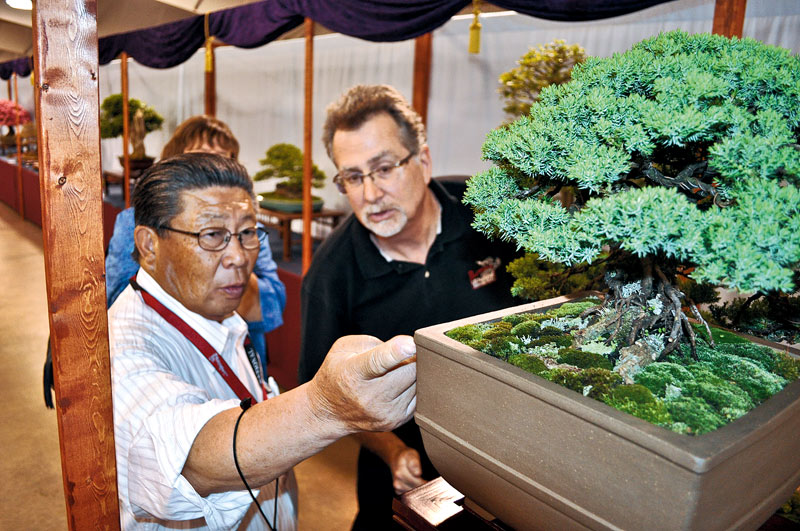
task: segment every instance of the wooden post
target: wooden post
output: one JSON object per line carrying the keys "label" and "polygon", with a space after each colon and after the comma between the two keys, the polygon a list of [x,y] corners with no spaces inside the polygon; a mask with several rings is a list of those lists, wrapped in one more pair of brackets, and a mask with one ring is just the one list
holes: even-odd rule
{"label": "wooden post", "polygon": [[16,148],[17,167],[16,168],[16,176],[18,208],[19,214],[23,219],[25,215],[24,202],[22,170],[21,135],[21,120],[19,110],[18,77],[15,71],[13,75],[15,113]]}
{"label": "wooden post", "polygon": [[[205,114],[214,117],[216,116],[216,82],[215,59],[215,47],[213,43],[207,45],[206,52],[205,85]],[[209,39],[213,41],[213,37]]]}
{"label": "wooden post", "polygon": [[45,267],[63,483],[69,528],[73,530],[96,529],[120,529],[117,492],[104,269],[98,90],[98,40],[94,0],[38,0],[34,3],[33,20],[39,157],[41,162],[39,170]]}
{"label": "wooden post", "polygon": [[11,100],[12,98],[12,78],[9,78],[7,81],[7,86],[8,98],[6,99]]}
{"label": "wooden post", "polygon": [[716,0],[714,14],[712,33],[723,35],[727,37],[742,37],[743,26],[746,8],[746,0]]}
{"label": "wooden post", "polygon": [[309,18],[305,18],[305,98],[304,121],[303,198],[302,269],[303,276],[310,266],[312,254],[311,223],[312,205],[311,192],[312,170],[312,152],[313,98],[313,51],[314,21]]}
{"label": "wooden post", "polygon": [[431,73],[432,51],[432,33],[430,32],[415,39],[414,64],[413,91],[412,106],[420,116],[424,124],[427,124],[427,113]]}
{"label": "wooden post", "polygon": [[130,135],[130,120],[129,97],[128,74],[128,54],[124,51],[120,54],[121,66],[121,80],[122,102],[123,126],[123,194],[125,209],[130,208],[130,157],[129,153]]}

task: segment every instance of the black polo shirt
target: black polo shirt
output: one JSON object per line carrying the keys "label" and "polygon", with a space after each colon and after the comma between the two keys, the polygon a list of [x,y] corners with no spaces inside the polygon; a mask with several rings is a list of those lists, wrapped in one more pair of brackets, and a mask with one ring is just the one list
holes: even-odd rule
{"label": "black polo shirt", "polygon": [[[301,300],[302,342],[299,366],[299,383],[309,381],[319,368],[333,342],[344,334],[368,334],[385,341],[398,334],[412,334],[420,328],[510,306],[522,302],[513,298],[509,292],[514,279],[505,270],[509,261],[519,255],[511,245],[501,242],[491,242],[471,228],[472,211],[451,195],[435,180],[430,185],[442,207],[441,232],[435,239],[424,264],[385,260],[371,240],[369,232],[352,214],[329,236],[317,251],[302,284]],[[495,281],[480,286],[492,264],[496,264]]]}

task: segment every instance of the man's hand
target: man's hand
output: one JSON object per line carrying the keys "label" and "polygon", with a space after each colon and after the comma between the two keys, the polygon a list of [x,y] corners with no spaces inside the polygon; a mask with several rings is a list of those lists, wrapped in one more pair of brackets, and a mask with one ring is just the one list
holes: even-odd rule
{"label": "man's hand", "polygon": [[389,463],[392,472],[393,486],[396,494],[400,495],[408,491],[425,483],[422,477],[422,468],[419,453],[413,448],[406,446],[403,449],[393,455]]}
{"label": "man's hand", "polygon": [[344,424],[349,431],[388,431],[408,421],[414,413],[416,404],[416,349],[411,336],[398,336],[384,343],[371,336],[347,336],[336,341],[309,387],[309,400],[314,413],[319,417]]}

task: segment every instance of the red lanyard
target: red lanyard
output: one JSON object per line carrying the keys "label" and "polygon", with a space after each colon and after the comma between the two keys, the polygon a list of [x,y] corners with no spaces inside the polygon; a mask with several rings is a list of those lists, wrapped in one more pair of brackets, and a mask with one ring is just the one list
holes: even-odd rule
{"label": "red lanyard", "polygon": [[[137,283],[134,276],[130,279],[130,283],[133,288],[140,292],[145,303],[153,309],[162,317],[186,337],[206,358],[215,368],[221,376],[241,400],[251,399],[252,403],[258,402],[215,349],[198,333],[175,313],[165,306]],[[253,365],[254,371],[261,385],[264,398],[267,399],[267,391],[263,381],[260,377],[261,373],[256,354],[256,360],[248,352],[248,357]],[[246,343],[250,340],[248,336]]]}

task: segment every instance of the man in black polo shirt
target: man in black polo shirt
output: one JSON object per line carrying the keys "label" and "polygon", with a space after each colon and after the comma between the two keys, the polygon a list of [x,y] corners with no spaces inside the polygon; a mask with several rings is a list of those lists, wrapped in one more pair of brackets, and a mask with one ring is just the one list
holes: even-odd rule
{"label": "man in black polo shirt", "polygon": [[[309,381],[320,367],[332,343],[343,334],[367,334],[385,340],[399,334],[411,334],[419,328],[514,305],[510,290],[512,280],[504,268],[516,253],[511,245],[488,241],[471,228],[472,212],[432,179],[431,156],[426,142],[424,125],[399,92],[390,86],[354,86],[329,108],[323,136],[327,151],[339,171],[334,180],[341,192],[346,195],[354,212],[319,248],[302,285],[302,344],[299,368],[299,382]],[[353,529],[383,529],[392,525],[391,498],[436,477],[436,472],[425,454],[417,426],[412,420],[394,432],[357,434],[362,445],[358,465],[358,489],[359,511]]]}

